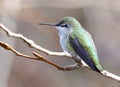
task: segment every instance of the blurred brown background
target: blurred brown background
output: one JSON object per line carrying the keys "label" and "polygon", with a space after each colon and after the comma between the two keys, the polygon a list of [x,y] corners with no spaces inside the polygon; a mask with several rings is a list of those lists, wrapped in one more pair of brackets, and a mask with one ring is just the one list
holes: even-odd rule
{"label": "blurred brown background", "polygon": [[[39,45],[49,50],[54,51],[62,51],[60,47],[57,32],[54,27],[42,26],[37,25],[40,22],[48,22],[53,23],[66,16],[71,16],[77,18],[85,29],[89,31],[92,35],[99,55],[102,66],[107,70],[115,74],[120,75],[120,19],[120,1],[118,0],[62,0],[0,0],[0,21],[8,27],[11,31],[22,34],[28,38],[33,40]],[[21,57],[17,57],[16,55],[9,51],[7,51],[0,47],[0,87],[120,87],[120,84],[117,82],[108,78],[104,77],[97,73],[83,68],[81,68],[78,70],[67,72],[60,71],[53,67],[45,63],[38,61],[33,60],[25,59]],[[31,48],[28,47],[24,42],[20,40],[15,38],[9,37],[0,29],[0,40],[8,43],[14,47],[17,50],[23,53],[31,55],[31,51],[35,51],[43,55],[50,60],[62,66],[74,63],[68,58],[64,57],[58,57],[48,56]]]}

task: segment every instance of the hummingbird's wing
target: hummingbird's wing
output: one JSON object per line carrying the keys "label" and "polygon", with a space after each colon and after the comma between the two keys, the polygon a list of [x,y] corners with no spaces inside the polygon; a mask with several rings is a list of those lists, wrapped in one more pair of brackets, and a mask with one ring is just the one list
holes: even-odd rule
{"label": "hummingbird's wing", "polygon": [[98,72],[100,72],[95,65],[88,54],[88,53],[85,49],[80,43],[78,39],[79,38],[74,37],[76,38],[69,37],[69,40],[70,44],[74,50],[82,59],[86,64],[94,70]]}

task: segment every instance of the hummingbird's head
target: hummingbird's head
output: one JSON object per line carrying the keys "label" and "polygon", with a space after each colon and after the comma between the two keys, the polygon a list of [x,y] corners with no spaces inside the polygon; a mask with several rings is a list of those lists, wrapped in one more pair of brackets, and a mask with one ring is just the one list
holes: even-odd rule
{"label": "hummingbird's head", "polygon": [[67,16],[67,17],[62,18],[59,22],[55,24],[43,23],[39,23],[40,25],[44,25],[55,26],[57,29],[60,36],[67,35],[69,35],[69,33],[76,29],[80,29],[81,27],[80,23],[74,18],[72,17]]}
{"label": "hummingbird's head", "polygon": [[67,16],[67,17],[62,18],[56,25],[56,27],[60,27],[69,28],[78,29],[82,26],[80,24],[75,18]]}

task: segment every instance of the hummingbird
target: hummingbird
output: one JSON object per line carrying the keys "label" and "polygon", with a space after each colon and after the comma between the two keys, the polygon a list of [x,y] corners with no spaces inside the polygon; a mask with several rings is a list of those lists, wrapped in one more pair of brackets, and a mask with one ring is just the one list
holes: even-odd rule
{"label": "hummingbird", "polygon": [[66,52],[72,55],[74,60],[75,60],[76,63],[79,63],[81,59],[92,69],[95,71],[99,72],[103,71],[103,68],[101,66],[97,52],[95,45],[91,36],[90,33],[83,28],[77,19],[76,19],[72,17],[68,16],[63,18],[57,23],[53,23],[55,24],[49,23],[39,23],[39,25],[44,25],[55,26],[58,32],[60,43],[61,46],[64,52]]}

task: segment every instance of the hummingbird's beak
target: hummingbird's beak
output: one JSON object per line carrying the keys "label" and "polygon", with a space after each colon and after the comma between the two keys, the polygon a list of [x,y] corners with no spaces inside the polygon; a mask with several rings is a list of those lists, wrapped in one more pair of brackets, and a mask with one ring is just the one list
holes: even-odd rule
{"label": "hummingbird's beak", "polygon": [[44,23],[40,23],[37,25],[45,25],[52,26],[56,26],[56,24]]}

